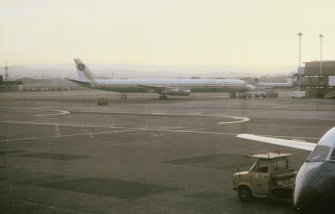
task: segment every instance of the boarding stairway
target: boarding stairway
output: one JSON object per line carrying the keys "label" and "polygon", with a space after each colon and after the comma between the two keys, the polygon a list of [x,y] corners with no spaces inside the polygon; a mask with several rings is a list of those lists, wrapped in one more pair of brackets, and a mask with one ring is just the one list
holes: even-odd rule
{"label": "boarding stairway", "polygon": [[335,98],[335,90],[333,91],[332,91],[324,95],[325,98],[328,99]]}

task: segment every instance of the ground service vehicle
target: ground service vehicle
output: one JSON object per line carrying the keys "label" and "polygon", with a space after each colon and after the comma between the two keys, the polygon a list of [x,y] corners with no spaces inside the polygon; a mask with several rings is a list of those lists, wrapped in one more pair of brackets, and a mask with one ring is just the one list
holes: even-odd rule
{"label": "ground service vehicle", "polygon": [[252,93],[250,92],[242,92],[238,94],[238,97],[241,98],[252,98]]}
{"label": "ground service vehicle", "polygon": [[100,105],[108,105],[108,103],[106,99],[104,98],[106,97],[99,97],[98,100],[97,104]]}
{"label": "ground service vehicle", "polygon": [[266,88],[266,89],[263,90],[265,91],[260,91],[256,92],[254,96],[256,97],[254,98],[260,98],[258,97],[265,98],[278,98],[278,91],[277,93],[274,89],[270,88]]}
{"label": "ground service vehicle", "polygon": [[254,197],[263,197],[286,198],[292,198],[292,191],[295,177],[297,173],[291,167],[290,154],[276,153],[265,153],[263,154],[256,154],[249,156],[258,159],[253,165],[249,171],[236,172],[233,176],[233,190],[237,191],[240,201],[244,202],[248,202]]}
{"label": "ground service vehicle", "polygon": [[306,96],[306,92],[304,91],[293,91],[293,92],[291,96],[293,98],[305,98]]}

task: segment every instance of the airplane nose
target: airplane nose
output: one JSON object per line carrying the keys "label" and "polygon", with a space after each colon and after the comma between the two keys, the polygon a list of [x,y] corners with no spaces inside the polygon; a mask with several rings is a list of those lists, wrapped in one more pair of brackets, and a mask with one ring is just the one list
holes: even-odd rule
{"label": "airplane nose", "polygon": [[335,176],[332,171],[333,163],[325,162],[319,162],[311,163],[305,163],[300,169],[296,178],[294,192],[294,196],[293,200],[295,208],[298,213],[332,213],[335,207],[333,200],[335,196]]}
{"label": "airplane nose", "polygon": [[[310,163],[306,164],[305,162],[301,168],[298,173],[296,177],[294,191],[294,196],[293,200],[295,208],[298,213],[313,213],[313,212],[316,202],[320,195],[319,191],[316,184],[317,180],[316,178],[315,180],[315,173],[311,173],[311,168],[312,168]],[[313,171],[315,170],[314,168]]]}
{"label": "airplane nose", "polygon": [[294,197],[294,204],[295,208],[298,213],[316,213],[315,211],[317,208],[316,203],[320,197],[320,193],[317,189],[304,186],[299,186],[301,187],[295,188]]}

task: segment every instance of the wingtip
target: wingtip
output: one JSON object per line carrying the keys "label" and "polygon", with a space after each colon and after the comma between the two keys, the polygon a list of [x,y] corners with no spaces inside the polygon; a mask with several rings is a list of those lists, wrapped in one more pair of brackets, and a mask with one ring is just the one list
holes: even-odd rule
{"label": "wingtip", "polygon": [[243,137],[252,135],[254,134],[249,134],[241,133],[243,134],[238,134],[237,133],[236,138],[243,138]]}

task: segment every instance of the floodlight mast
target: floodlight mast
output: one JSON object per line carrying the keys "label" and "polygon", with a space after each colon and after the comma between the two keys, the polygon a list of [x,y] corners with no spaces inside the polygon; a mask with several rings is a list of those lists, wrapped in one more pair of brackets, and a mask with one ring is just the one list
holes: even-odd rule
{"label": "floodlight mast", "polygon": [[324,37],[325,36],[321,34],[319,35],[320,41],[320,74],[322,74],[322,40]]}
{"label": "floodlight mast", "polygon": [[5,65],[6,63],[5,68],[5,81],[8,81],[8,77],[9,79],[8,75],[9,77],[8,72],[7,60],[4,62],[6,62]]}
{"label": "floodlight mast", "polygon": [[[297,35],[299,36],[299,68],[301,67],[301,38],[303,34],[301,33],[303,32],[299,32]],[[299,87],[299,91],[301,91],[301,74],[300,74],[301,72],[299,71],[300,69],[298,69],[298,73],[299,81],[298,80]]]}

